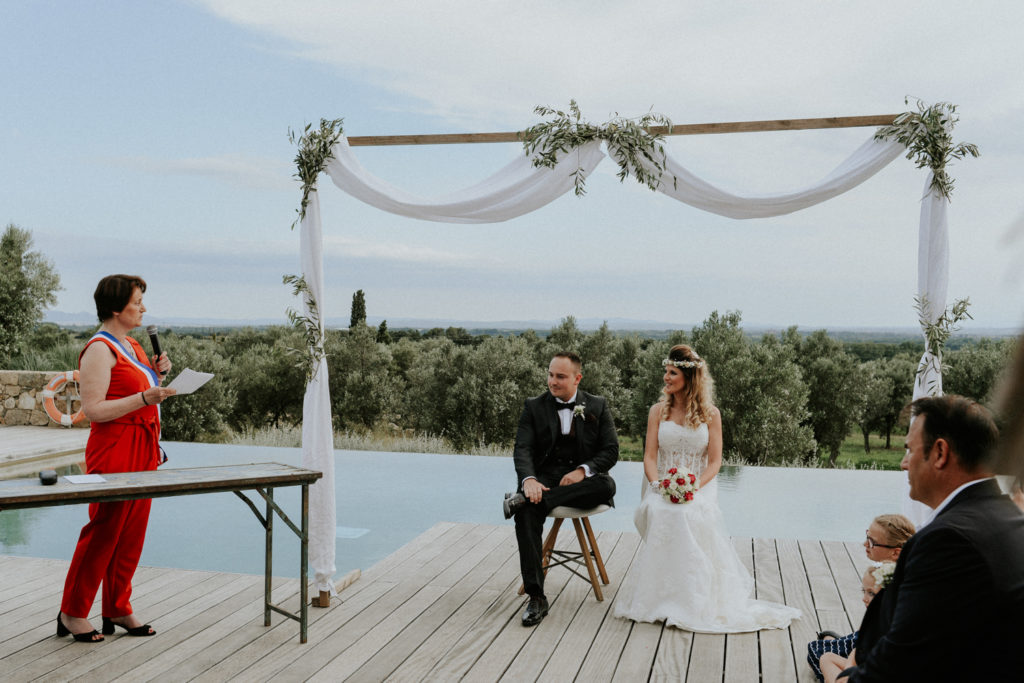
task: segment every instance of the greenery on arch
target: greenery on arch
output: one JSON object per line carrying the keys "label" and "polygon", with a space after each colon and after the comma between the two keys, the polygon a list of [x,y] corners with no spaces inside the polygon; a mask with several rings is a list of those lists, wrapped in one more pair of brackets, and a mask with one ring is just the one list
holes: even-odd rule
{"label": "greenery on arch", "polygon": [[[928,168],[933,172],[932,188],[948,200],[951,196],[954,181],[945,168],[953,160],[963,159],[967,156],[978,157],[980,153],[976,145],[971,143],[954,143],[951,132],[959,118],[956,105],[946,102],[940,102],[927,106],[918,99],[916,111],[908,111],[896,117],[892,125],[881,127],[875,135],[876,139],[897,141],[907,148],[906,158],[915,162],[917,168]],[[904,102],[909,104],[909,98]]]}
{"label": "greenery on arch", "polygon": [[[525,152],[532,157],[534,166],[553,168],[557,165],[558,156],[595,140],[605,140],[619,168],[617,175],[621,183],[630,175],[653,191],[658,189],[665,171],[667,155],[661,142],[665,136],[660,133],[651,133],[650,127],[656,124],[666,126],[671,133],[672,122],[667,116],[651,112],[634,119],[618,116],[600,125],[585,121],[575,100],[570,100],[568,112],[540,105],[533,110],[535,114],[551,118],[520,132]],[[577,169],[574,176],[575,194],[580,197],[585,194],[585,179],[582,167]],[[640,160],[645,159],[655,166],[654,172],[647,171]]]}
{"label": "greenery on arch", "polygon": [[318,176],[325,168],[327,163],[333,156],[333,148],[343,134],[343,118],[333,120],[321,119],[319,128],[314,129],[310,123],[306,125],[302,135],[297,137],[294,131],[289,130],[289,141],[299,146],[295,159],[297,171],[294,175],[302,184],[302,198],[300,207],[297,211],[298,217],[292,225],[292,230],[304,218],[309,199],[309,193],[315,187]]}
{"label": "greenery on arch", "polygon": [[302,296],[309,311],[308,315],[303,315],[290,308],[286,311],[287,317],[293,328],[302,334],[304,342],[305,349],[288,348],[288,352],[297,357],[296,366],[303,369],[306,382],[312,381],[320,362],[326,355],[324,348],[324,335],[318,309],[317,302],[304,277],[295,275],[284,275],[283,280],[284,284],[292,286],[293,296]]}
{"label": "greenery on arch", "polygon": [[[947,341],[953,333],[958,330],[961,322],[965,319],[974,319],[967,310],[970,305],[969,297],[957,300],[947,308],[933,321],[933,315],[932,304],[925,295],[914,298],[914,307],[918,314],[920,324],[926,339],[926,348],[931,357],[919,365],[916,375],[921,378],[929,369],[937,375],[941,375],[942,361],[942,354]],[[938,382],[932,381],[927,388],[929,394],[935,394]]]}

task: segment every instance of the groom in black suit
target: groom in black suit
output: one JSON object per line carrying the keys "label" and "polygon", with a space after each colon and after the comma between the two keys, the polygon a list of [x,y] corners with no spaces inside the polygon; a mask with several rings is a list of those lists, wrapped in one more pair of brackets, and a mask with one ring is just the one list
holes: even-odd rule
{"label": "groom in black suit", "polygon": [[865,624],[860,633],[873,642],[857,644],[857,666],[840,673],[838,681],[1008,681],[1024,679],[1024,657],[1020,654],[1024,638],[1024,515],[1000,490],[991,470],[998,433],[988,411],[975,402],[956,396],[922,398],[912,403],[913,422],[907,436],[906,453],[900,467],[908,472],[911,497],[934,508],[933,518],[904,545],[890,585],[879,596],[878,626]]}
{"label": "groom in black suit", "polygon": [[523,626],[534,626],[548,613],[548,603],[543,591],[544,575],[542,564],[542,530],[548,511],[559,506],[587,508],[611,502],[615,489],[614,480],[606,473],[618,460],[618,441],[612,417],[604,398],[578,390],[581,375],[581,360],[575,353],[563,352],[552,357],[548,372],[548,392],[526,400],[517,430],[514,459],[519,491],[504,501],[506,519],[514,515],[524,589],[530,598],[522,618]]}

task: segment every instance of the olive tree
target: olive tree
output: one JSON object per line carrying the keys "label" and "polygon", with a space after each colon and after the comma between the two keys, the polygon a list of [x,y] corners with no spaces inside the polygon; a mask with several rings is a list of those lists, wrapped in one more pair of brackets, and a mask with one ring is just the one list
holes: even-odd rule
{"label": "olive tree", "polygon": [[375,328],[362,325],[351,328],[349,335],[339,338],[328,338],[327,353],[332,410],[339,427],[371,427],[377,423],[388,420],[395,407],[398,393],[396,379],[391,373],[392,356],[386,344],[378,342]]}
{"label": "olive tree", "polygon": [[229,378],[229,362],[221,353],[218,342],[211,339],[194,339],[190,337],[161,333],[162,346],[175,365],[170,379],[182,369],[187,368],[213,373],[215,377],[193,394],[172,397],[161,404],[162,438],[175,441],[216,441],[226,429],[227,416],[236,400],[236,395]]}
{"label": "olive tree", "polygon": [[829,337],[825,330],[818,330],[801,342],[798,337],[791,341],[787,338],[787,346],[793,347],[808,390],[808,421],[818,445],[828,451],[829,466],[835,466],[841,445],[857,423],[862,402],[863,386],[862,376],[855,358],[846,352],[841,342]]}
{"label": "olive tree", "polygon": [[946,353],[943,364],[943,388],[945,392],[963,395],[983,403],[990,403],[1002,372],[1008,367],[1013,348],[1014,339],[993,340],[985,338],[977,342]]}
{"label": "olive tree", "polygon": [[31,250],[32,244],[31,232],[9,223],[0,238],[0,359],[8,358],[16,353],[23,339],[41,319],[45,308],[56,304],[56,292],[61,289],[59,276],[52,263],[39,252]]}

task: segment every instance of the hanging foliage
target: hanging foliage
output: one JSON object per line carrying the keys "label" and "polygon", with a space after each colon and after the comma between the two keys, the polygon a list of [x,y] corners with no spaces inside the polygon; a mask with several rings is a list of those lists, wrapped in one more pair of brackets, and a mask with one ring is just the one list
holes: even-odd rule
{"label": "hanging foliage", "polygon": [[[621,182],[631,175],[639,182],[656,191],[663,177],[667,157],[661,141],[664,136],[660,133],[652,133],[649,129],[653,124],[665,125],[671,133],[672,123],[667,116],[650,112],[636,119],[616,116],[602,125],[595,125],[583,120],[577,102],[571,99],[568,112],[541,106],[535,108],[534,113],[551,119],[531,127],[520,133],[526,155],[531,156],[535,167],[555,168],[559,155],[595,140],[606,140],[619,168],[617,176]],[[578,167],[574,175],[575,194],[580,197],[586,193],[584,170]],[[648,160],[656,169],[652,174],[640,164],[641,158]]]}
{"label": "hanging foliage", "polygon": [[[953,160],[963,159],[967,156],[979,157],[978,147],[971,143],[953,143],[952,131],[959,118],[956,112],[957,106],[946,102],[940,102],[927,107],[918,99],[917,104],[918,111],[909,111],[897,116],[892,125],[882,127],[876,132],[875,139],[894,140],[907,147],[906,158],[915,162],[917,168],[927,167],[933,172],[932,188],[948,200],[951,196],[954,181],[945,168]],[[904,102],[909,105],[909,97]]]}
{"label": "hanging foliage", "polygon": [[302,135],[297,138],[294,131],[289,130],[289,142],[299,145],[295,160],[297,170],[294,175],[302,184],[302,197],[300,209],[297,210],[298,217],[292,225],[292,230],[304,218],[309,199],[309,194],[315,185],[319,175],[325,168],[327,163],[333,156],[333,147],[343,135],[343,119],[332,120],[321,119],[319,129],[312,129],[312,124],[307,124]]}
{"label": "hanging foliage", "polygon": [[[914,299],[914,307],[918,314],[920,324],[926,339],[926,350],[931,355],[930,359],[919,366],[917,372],[919,378],[930,368],[936,375],[941,373],[942,352],[946,342],[953,333],[959,329],[959,324],[965,319],[974,319],[967,311],[970,304],[969,298],[957,300],[932,322],[932,315],[931,304],[925,295]],[[930,393],[934,392],[934,383],[928,387]]]}
{"label": "hanging foliage", "polygon": [[304,277],[295,275],[284,275],[283,280],[284,284],[292,286],[294,296],[302,296],[308,308],[308,315],[303,315],[290,308],[285,312],[291,325],[302,334],[305,342],[305,349],[288,348],[288,352],[297,357],[296,366],[303,369],[307,383],[312,379],[320,361],[325,358],[323,331],[321,324],[316,301],[312,294]]}

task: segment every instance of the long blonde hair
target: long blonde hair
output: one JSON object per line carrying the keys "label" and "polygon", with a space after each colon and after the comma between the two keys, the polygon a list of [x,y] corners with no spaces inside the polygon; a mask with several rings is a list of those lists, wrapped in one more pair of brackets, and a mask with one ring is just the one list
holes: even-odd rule
{"label": "long blonde hair", "polygon": [[[693,366],[676,366],[685,379],[685,385],[679,394],[687,424],[692,427],[711,422],[713,405],[712,399],[713,381],[706,363],[687,345],[682,344],[671,347],[668,356],[668,362],[693,362]],[[663,387],[661,400],[661,421],[667,421],[676,399],[676,394],[668,394]]]}

